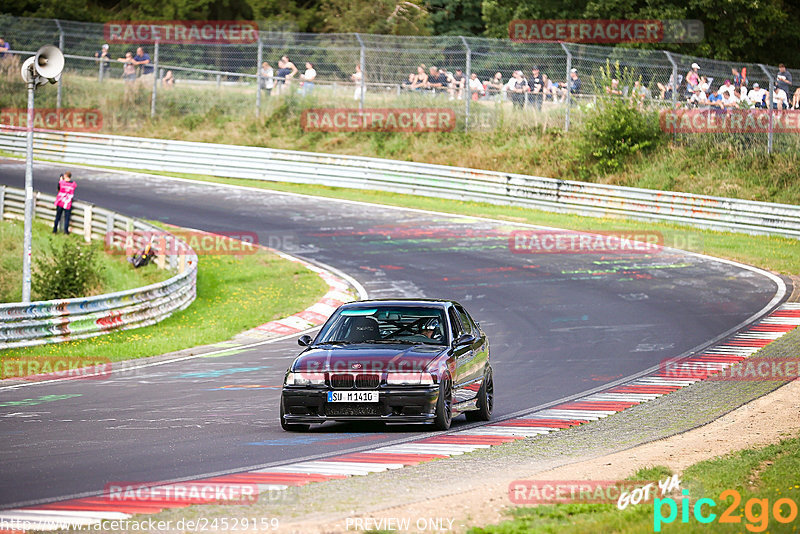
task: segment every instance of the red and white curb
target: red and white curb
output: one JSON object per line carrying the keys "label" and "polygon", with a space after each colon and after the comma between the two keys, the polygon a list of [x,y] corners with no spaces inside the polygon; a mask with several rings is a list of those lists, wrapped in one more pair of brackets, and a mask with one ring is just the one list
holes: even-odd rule
{"label": "red and white curb", "polygon": [[[673,379],[665,369],[585,397],[533,412],[524,417],[506,420],[463,431],[421,438],[410,442],[382,447],[367,451],[340,455],[319,460],[298,462],[282,466],[164,486],[159,487],[195,485],[257,485],[260,492],[284,490],[288,487],[391,470],[488,448],[505,443],[552,432],[600,419],[667,394],[699,381],[700,377]],[[30,522],[28,528],[32,530],[50,530],[79,524],[92,525],[114,519],[127,519],[136,514],[154,514],[166,509],[179,508],[207,502],[200,499],[155,499],[112,500],[107,496],[83,498],[0,512],[0,529],[14,520]],[[707,349],[683,361],[681,365],[694,365],[709,376],[732,364],[743,360],[800,325],[800,303],[785,303],[769,315],[718,345]]]}

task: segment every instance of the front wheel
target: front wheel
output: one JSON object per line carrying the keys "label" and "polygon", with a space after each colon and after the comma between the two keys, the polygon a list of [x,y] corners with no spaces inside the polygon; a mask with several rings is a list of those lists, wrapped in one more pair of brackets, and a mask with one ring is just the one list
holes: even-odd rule
{"label": "front wheel", "polygon": [[484,378],[483,384],[479,390],[477,403],[478,409],[474,411],[470,411],[465,413],[467,420],[472,421],[490,421],[493,409],[494,391],[492,373],[491,368],[489,368]]}
{"label": "front wheel", "polygon": [[440,389],[436,407],[434,425],[437,430],[449,430],[452,420],[452,383],[449,374],[444,374],[441,379],[440,384]]}
{"label": "front wheel", "polygon": [[285,414],[283,400],[281,397],[280,406],[280,420],[281,426],[284,431],[297,432],[304,432],[310,429],[310,425],[308,424],[287,423],[284,416]]}

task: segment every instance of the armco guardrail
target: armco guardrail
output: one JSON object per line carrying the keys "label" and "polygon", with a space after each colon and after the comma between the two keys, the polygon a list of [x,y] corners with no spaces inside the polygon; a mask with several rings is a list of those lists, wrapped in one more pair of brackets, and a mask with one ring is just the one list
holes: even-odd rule
{"label": "armco guardrail", "polygon": [[[116,242],[133,232],[157,233],[159,237],[152,244],[157,251],[156,262],[160,267],[179,270],[178,274],[162,282],[134,289],[90,297],[23,303],[0,304],[0,349],[46,344],[96,336],[115,331],[141,327],[156,323],[191,304],[196,295],[197,256],[191,248],[177,238],[156,227],[86,203],[74,202],[72,211],[71,230],[84,236],[85,240],[113,237]],[[0,186],[0,219],[22,219],[24,212],[24,190]],[[37,193],[35,199],[35,216],[52,223],[55,211],[54,206],[55,196]]]}
{"label": "armco guardrail", "polygon": [[[704,228],[800,238],[800,210],[797,206],[561,180],[516,174],[362,157],[313,153],[263,148],[66,132],[41,131],[36,134],[34,148],[37,157],[67,162],[159,171],[185,172],[224,177],[317,184],[342,187],[371,189],[507,205],[520,205],[546,210],[592,216],[622,216],[640,219],[670,221]],[[25,147],[24,132],[7,127],[0,130],[0,150],[23,154]]]}

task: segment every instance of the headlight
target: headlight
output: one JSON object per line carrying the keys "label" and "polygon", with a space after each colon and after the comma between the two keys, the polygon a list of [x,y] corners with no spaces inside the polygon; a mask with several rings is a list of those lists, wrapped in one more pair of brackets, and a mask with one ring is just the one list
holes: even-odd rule
{"label": "headlight", "polygon": [[325,386],[325,373],[309,372],[289,372],[286,376],[284,384],[286,385],[305,386]]}
{"label": "headlight", "polygon": [[387,373],[387,385],[430,385],[434,384],[432,375],[429,373],[421,373],[416,372],[412,373]]}

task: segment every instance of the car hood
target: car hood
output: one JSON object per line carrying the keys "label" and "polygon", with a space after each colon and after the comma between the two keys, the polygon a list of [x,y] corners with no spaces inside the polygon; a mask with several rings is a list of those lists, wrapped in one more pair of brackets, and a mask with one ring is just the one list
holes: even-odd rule
{"label": "car hood", "polygon": [[297,358],[292,366],[293,371],[319,372],[332,371],[348,371],[381,372],[385,371],[416,372],[427,370],[432,362],[447,351],[447,346],[423,345],[409,345],[405,344],[391,345],[360,344],[355,345],[328,347],[317,347],[311,348],[304,352]]}

